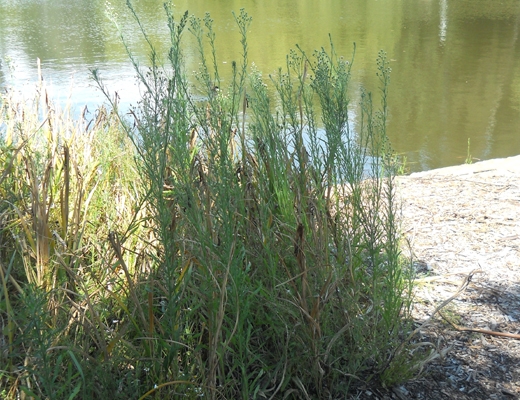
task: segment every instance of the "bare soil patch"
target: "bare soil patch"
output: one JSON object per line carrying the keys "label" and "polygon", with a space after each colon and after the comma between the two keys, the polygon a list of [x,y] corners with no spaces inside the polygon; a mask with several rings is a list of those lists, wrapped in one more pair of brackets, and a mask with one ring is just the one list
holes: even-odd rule
{"label": "bare soil patch", "polygon": [[413,312],[418,327],[430,317],[436,308],[456,293],[461,283],[473,272],[468,286],[432,318],[432,322],[422,329],[418,339],[432,343],[432,354],[438,356],[425,366],[422,377],[390,391],[369,390],[359,394],[358,399],[520,399],[520,156],[423,172],[397,178],[398,192],[402,202],[404,236],[410,241],[417,273],[416,299]]}

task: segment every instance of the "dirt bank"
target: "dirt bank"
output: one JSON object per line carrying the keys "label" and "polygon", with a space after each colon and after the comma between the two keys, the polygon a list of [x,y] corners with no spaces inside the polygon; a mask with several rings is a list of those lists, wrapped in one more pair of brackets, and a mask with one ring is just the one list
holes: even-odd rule
{"label": "dirt bank", "polygon": [[503,400],[520,399],[520,156],[422,172],[397,178],[398,195],[402,206],[402,217],[404,236],[409,242],[417,275],[416,299],[413,312],[417,328],[423,326],[416,338],[430,352],[432,359],[425,367],[420,378],[389,390],[366,388],[357,394],[356,399],[426,399],[430,400],[451,399],[490,399]]}
{"label": "dirt bank", "polygon": [[440,399],[511,399],[520,397],[520,156],[516,156],[412,174],[398,179],[398,190],[402,203],[403,229],[412,249],[418,274],[417,300],[414,315],[418,325],[429,317],[437,306],[457,292],[459,285],[474,271],[469,286],[434,317],[434,323],[422,330],[423,338],[434,344],[433,351],[440,353],[447,351],[445,358],[437,358],[426,368],[424,378],[410,383],[391,395],[396,398]]}

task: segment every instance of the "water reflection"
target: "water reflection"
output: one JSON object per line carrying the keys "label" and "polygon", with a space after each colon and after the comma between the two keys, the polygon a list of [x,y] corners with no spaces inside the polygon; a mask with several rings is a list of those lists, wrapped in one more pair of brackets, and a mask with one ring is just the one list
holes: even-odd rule
{"label": "water reflection", "polygon": [[[420,0],[357,0],[324,2],[317,0],[242,0],[198,1],[180,0],[174,3],[178,17],[186,9],[202,17],[207,10],[212,14],[217,32],[218,61],[225,84],[229,78],[231,61],[240,59],[241,47],[231,11],[245,7],[253,18],[248,56],[266,76],[285,64],[285,55],[297,43],[310,52],[328,43],[328,33],[333,35],[338,54],[350,57],[354,40],[358,46],[353,71],[352,98],[358,98],[360,84],[376,91],[375,60],[379,49],[384,48],[392,60],[393,71],[390,92],[390,115],[388,131],[396,151],[407,155],[412,170],[420,170],[461,163],[466,157],[468,138],[471,138],[471,155],[483,159],[520,154],[520,47],[518,43],[520,4],[519,0]],[[69,97],[81,107],[86,102],[91,109],[104,100],[89,78],[89,69],[98,68],[111,90],[119,93],[123,106],[136,102],[139,97],[133,73],[115,27],[105,16],[105,0],[0,0],[0,85],[9,84],[29,93],[37,79],[36,58],[41,58],[44,78],[54,89],[53,94],[63,100]],[[166,54],[168,49],[168,33],[161,0],[135,0],[135,7],[160,54]],[[113,1],[112,6],[129,47],[144,65],[147,59],[147,48],[123,1]],[[186,70],[189,75],[199,67],[192,37],[186,32]],[[15,70],[10,72],[5,59],[10,59]]]}
{"label": "water reflection", "polygon": [[446,40],[447,28],[448,23],[447,16],[447,4],[448,6],[447,0],[440,0],[440,13],[439,34],[439,39],[442,46]]}
{"label": "water reflection", "polygon": [[[401,35],[403,39],[398,44],[395,54],[403,54],[393,78],[393,104],[399,104],[398,110],[393,109],[391,125],[394,143],[399,150],[416,155],[410,157],[417,165],[417,170],[463,162],[466,155],[468,137],[471,139],[471,154],[480,159],[509,156],[520,152],[519,117],[511,91],[515,87],[514,76],[519,74],[520,54],[515,33],[518,28],[518,4],[514,15],[502,20],[503,13],[490,13],[490,18],[484,18],[476,8],[469,4],[462,9],[460,3],[448,2],[447,17],[449,24],[445,41],[436,46],[429,42],[439,34],[439,27],[414,18],[414,15],[422,15],[425,11],[415,10],[405,19]],[[430,7],[431,3],[415,3],[414,8]],[[409,131],[403,134],[395,134],[395,127]],[[405,76],[399,70],[409,71]],[[406,89],[396,91],[395,86]],[[411,29],[416,35],[409,35]]]}

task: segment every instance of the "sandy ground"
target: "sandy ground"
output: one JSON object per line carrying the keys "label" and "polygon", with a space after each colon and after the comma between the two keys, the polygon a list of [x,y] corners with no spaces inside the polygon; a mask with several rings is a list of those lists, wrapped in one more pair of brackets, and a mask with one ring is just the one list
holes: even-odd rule
{"label": "sandy ground", "polygon": [[[372,391],[358,394],[360,399],[520,399],[520,156],[422,172],[397,178],[398,193],[402,206],[404,236],[409,242],[417,274],[416,300],[413,312],[417,328],[431,317],[430,322],[420,330],[417,340],[431,343],[426,347],[434,359],[425,366],[422,377],[389,391]],[[449,299],[440,312],[432,316],[435,310]]]}

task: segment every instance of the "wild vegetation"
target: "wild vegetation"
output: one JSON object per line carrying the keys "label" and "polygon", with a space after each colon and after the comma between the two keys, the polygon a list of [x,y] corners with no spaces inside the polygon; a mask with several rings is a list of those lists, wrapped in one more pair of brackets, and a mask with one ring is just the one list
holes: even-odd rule
{"label": "wild vegetation", "polygon": [[[308,56],[301,48],[289,53],[286,67],[267,79],[248,65],[247,32],[252,19],[243,10],[235,16],[242,47],[242,61],[232,64],[232,81],[221,81],[214,46],[216,38],[211,18],[182,17],[178,22],[165,5],[172,47],[164,60],[150,41],[150,66],[141,67],[128,48],[143,94],[140,103],[124,115],[113,99],[111,111],[100,108],[94,121],[76,120],[55,108],[41,84],[32,104],[17,101],[11,91],[3,95],[1,112],[0,239],[0,344],[2,397],[9,398],[194,398],[202,396],[213,399],[260,398],[340,398],[359,383],[390,386],[410,378],[416,367],[407,341],[411,330],[411,271],[400,250],[399,219],[393,178],[397,167],[386,136],[387,96],[390,69],[383,51],[376,60],[381,85],[380,102],[364,91],[359,105],[360,119],[355,131],[351,126],[349,88],[351,63],[336,55],[333,45]],[[186,30],[196,38],[200,54],[196,93],[191,90],[183,67],[182,38]],[[92,75],[110,100],[99,72]],[[134,13],[146,41],[148,36]]]}

